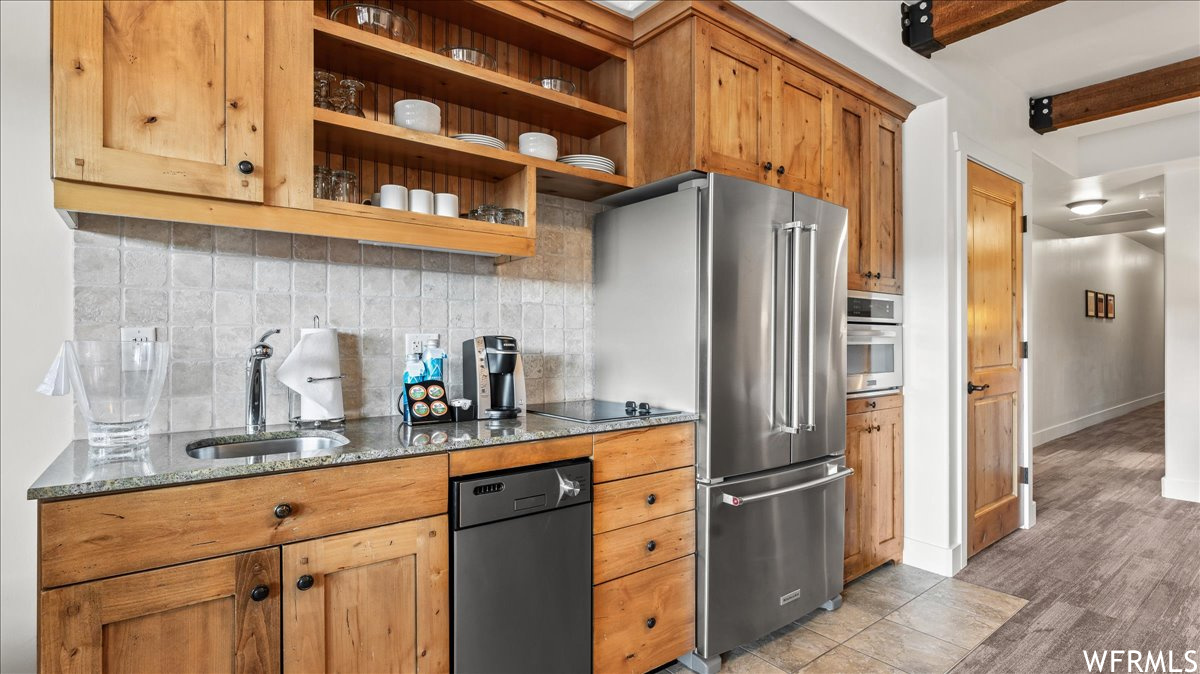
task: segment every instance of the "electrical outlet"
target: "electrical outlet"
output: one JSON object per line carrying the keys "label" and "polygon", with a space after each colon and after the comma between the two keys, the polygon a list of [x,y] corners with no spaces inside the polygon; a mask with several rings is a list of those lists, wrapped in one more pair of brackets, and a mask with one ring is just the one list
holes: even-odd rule
{"label": "electrical outlet", "polygon": [[[122,344],[122,371],[142,371],[150,369],[150,363],[146,353],[135,344]],[[120,329],[121,342],[157,342],[157,330],[153,327],[124,327]]]}
{"label": "electrical outlet", "polygon": [[413,353],[419,354],[423,352],[423,344],[425,340],[432,339],[440,339],[440,334],[436,333],[405,333],[405,342],[406,348],[405,355]]}

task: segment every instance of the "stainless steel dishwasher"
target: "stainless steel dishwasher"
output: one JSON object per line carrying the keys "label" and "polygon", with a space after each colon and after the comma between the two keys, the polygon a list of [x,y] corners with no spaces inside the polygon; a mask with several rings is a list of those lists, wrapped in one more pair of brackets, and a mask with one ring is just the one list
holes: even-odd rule
{"label": "stainless steel dishwasher", "polygon": [[591,671],[591,464],[585,459],[504,472],[460,478],[452,481],[452,670],[461,674],[566,674]]}

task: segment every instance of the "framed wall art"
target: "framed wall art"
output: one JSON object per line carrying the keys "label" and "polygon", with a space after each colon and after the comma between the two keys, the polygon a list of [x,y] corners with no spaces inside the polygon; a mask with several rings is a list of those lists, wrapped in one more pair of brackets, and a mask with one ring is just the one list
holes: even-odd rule
{"label": "framed wall art", "polygon": [[1104,293],[1096,292],[1096,300],[1095,317],[1104,318],[1106,314],[1106,296]]}
{"label": "framed wall art", "polygon": [[1106,318],[1111,319],[1115,319],[1115,295],[1111,294],[1106,294]]}
{"label": "framed wall art", "polygon": [[1085,290],[1085,317],[1096,317],[1096,292],[1092,290]]}

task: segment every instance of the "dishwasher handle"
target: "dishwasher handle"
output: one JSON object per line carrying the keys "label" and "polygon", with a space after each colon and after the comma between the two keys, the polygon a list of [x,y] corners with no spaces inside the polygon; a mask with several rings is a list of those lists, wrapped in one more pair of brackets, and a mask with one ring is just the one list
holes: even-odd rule
{"label": "dishwasher handle", "polygon": [[722,502],[735,507],[780,495],[809,489],[825,485],[838,480],[846,478],[856,472],[851,468],[843,468],[837,472],[814,480],[790,486],[741,497],[726,493],[722,494]]}

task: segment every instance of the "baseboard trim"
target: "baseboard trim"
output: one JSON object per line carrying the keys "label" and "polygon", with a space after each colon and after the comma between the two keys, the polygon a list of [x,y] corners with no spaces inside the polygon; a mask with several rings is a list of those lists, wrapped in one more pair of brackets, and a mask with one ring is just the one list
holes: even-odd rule
{"label": "baseboard trim", "polygon": [[1032,432],[1032,442],[1035,447],[1099,423],[1113,419],[1141,408],[1164,400],[1164,393],[1159,393],[1144,397],[1089,414],[1066,422]]}
{"label": "baseboard trim", "polygon": [[1164,476],[1161,481],[1162,489],[1162,497],[1167,498],[1196,502],[1200,502],[1200,480],[1188,480],[1171,478]]}
{"label": "baseboard trim", "polygon": [[951,548],[946,548],[905,537],[902,563],[945,576],[953,576],[956,571],[955,564],[958,546]]}

